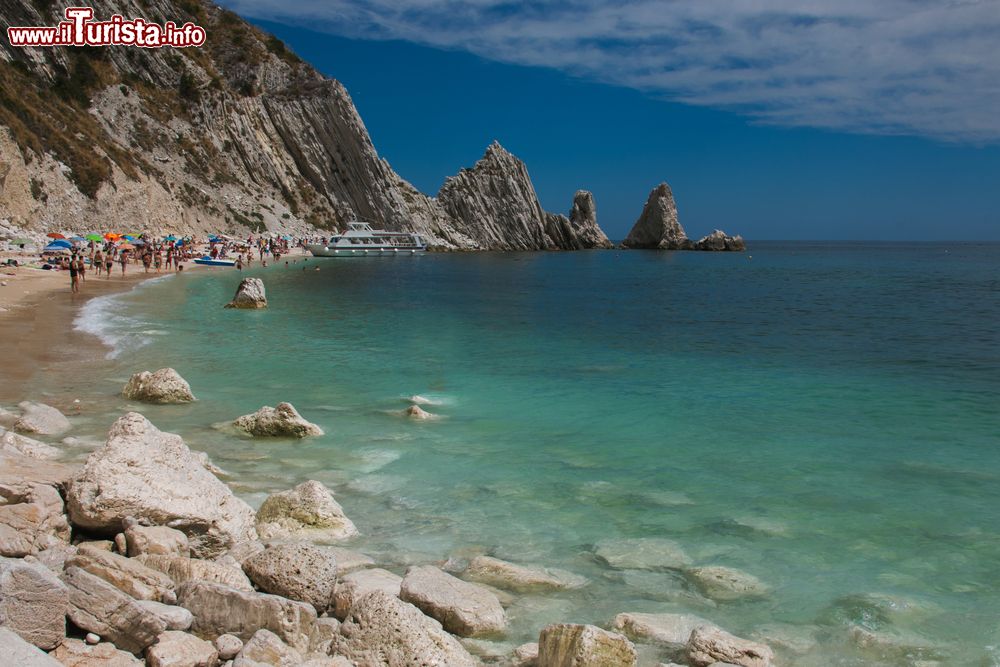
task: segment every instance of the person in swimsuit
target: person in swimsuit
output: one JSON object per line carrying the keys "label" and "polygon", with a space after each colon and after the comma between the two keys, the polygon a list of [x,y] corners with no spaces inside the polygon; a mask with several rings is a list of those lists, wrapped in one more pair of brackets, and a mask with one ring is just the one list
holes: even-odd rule
{"label": "person in swimsuit", "polygon": [[74,294],[79,292],[79,281],[77,260],[75,254],[69,262],[68,266],[71,282],[71,290]]}
{"label": "person in swimsuit", "polygon": [[120,256],[120,262],[122,274],[123,278],[126,273],[126,269],[128,261],[128,256],[129,252],[127,249],[121,251]]}
{"label": "person in swimsuit", "polygon": [[92,267],[96,270],[96,274],[99,276],[103,270],[104,264],[104,259],[101,250],[97,250],[92,260]]}
{"label": "person in swimsuit", "polygon": [[82,252],[78,256],[78,271],[81,284],[85,282],[86,268],[85,259]]}
{"label": "person in swimsuit", "polygon": [[107,251],[105,258],[105,266],[106,278],[110,278],[112,273],[113,263],[113,256],[111,251]]}

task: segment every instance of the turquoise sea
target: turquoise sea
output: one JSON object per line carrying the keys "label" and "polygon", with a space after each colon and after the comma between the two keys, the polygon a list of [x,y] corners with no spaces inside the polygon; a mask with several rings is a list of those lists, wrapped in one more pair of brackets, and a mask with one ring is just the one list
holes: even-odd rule
{"label": "turquoise sea", "polygon": [[[571,570],[592,580],[582,591],[521,597],[509,608],[511,645],[532,639],[544,623],[560,620],[606,624],[620,611],[688,611],[742,636],[766,636],[787,665],[1000,665],[1000,245],[760,243],[746,254],[625,252],[439,254],[385,259],[316,259],[244,272],[264,279],[271,308],[258,312],[223,310],[241,276],[235,270],[191,272],[90,301],[76,325],[109,343],[109,359],[86,379],[86,390],[100,399],[80,422],[93,443],[128,405],[116,394],[132,371],[172,366],[188,379],[200,401],[185,407],[136,406],[162,429],[177,432],[231,474],[227,481],[251,503],[309,478],[327,483],[364,535],[352,544],[401,572],[407,564],[469,558],[478,553]],[[615,570],[594,557],[596,542],[632,537],[660,537],[677,541],[696,565],[726,565],[753,574],[769,587],[760,599],[716,603],[702,596],[681,571]],[[241,439],[212,426],[217,423],[281,401],[289,401],[328,435],[300,442]],[[416,423],[400,415],[417,394],[437,419]],[[649,648],[645,662],[664,657]]]}

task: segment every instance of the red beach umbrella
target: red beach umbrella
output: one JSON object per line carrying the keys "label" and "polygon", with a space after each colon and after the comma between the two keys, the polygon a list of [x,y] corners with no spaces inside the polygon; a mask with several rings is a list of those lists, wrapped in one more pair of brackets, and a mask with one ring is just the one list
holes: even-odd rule
{"label": "red beach umbrella", "polygon": [[56,239],[65,239],[66,237],[60,233],[52,232],[45,235],[49,238]]}

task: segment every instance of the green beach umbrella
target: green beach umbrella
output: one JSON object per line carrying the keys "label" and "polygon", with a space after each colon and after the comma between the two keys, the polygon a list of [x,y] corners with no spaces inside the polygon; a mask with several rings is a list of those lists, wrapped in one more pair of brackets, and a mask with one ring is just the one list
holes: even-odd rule
{"label": "green beach umbrella", "polygon": [[98,234],[89,234],[84,237],[84,238],[91,241],[99,242],[104,240],[103,236],[102,236]]}

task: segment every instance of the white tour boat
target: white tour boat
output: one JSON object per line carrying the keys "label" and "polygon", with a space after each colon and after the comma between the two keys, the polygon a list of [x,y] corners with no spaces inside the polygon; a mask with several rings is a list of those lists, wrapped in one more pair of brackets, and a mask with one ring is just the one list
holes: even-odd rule
{"label": "white tour boat", "polygon": [[392,232],[373,229],[370,224],[363,222],[349,222],[347,230],[343,234],[332,236],[327,243],[307,244],[307,249],[316,257],[352,257],[379,256],[422,253],[426,251],[426,243],[420,235],[408,232]]}

